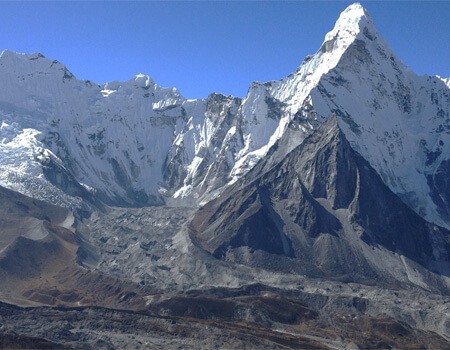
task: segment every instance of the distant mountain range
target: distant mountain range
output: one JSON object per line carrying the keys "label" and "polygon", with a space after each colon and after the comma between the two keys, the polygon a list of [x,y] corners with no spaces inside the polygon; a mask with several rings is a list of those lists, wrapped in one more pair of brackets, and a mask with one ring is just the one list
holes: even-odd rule
{"label": "distant mountain range", "polygon": [[1,184],[29,195],[50,199],[56,203],[76,205],[81,197],[91,194],[110,204],[132,206],[163,204],[169,197],[207,200],[244,175],[289,131],[291,146],[286,153],[298,145],[332,115],[336,115],[341,128],[354,149],[362,155],[382,178],[384,183],[408,205],[427,220],[446,227],[450,226],[450,192],[446,179],[449,167],[450,141],[449,88],[445,81],[437,77],[417,76],[397,59],[375,28],[371,19],[360,5],[352,5],[343,12],[317,53],[307,57],[299,68],[285,79],[263,83],[253,82],[245,99],[215,94],[200,100],[185,100],[176,89],[159,87],[150,77],[140,74],[125,82],[113,82],[100,86],[89,81],[78,81],[59,61],[48,59],[40,54],[19,54],[4,50],[0,59],[0,111],[2,119]]}

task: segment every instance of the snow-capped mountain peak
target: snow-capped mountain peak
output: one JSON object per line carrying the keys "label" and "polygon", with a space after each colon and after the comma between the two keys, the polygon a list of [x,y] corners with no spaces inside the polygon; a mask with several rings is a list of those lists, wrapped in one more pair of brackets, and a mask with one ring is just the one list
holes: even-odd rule
{"label": "snow-capped mountain peak", "polygon": [[[372,21],[367,12],[358,2],[351,5],[341,14],[334,27],[325,37],[320,49],[313,55],[306,57],[296,72],[279,81],[274,81],[264,84],[252,84],[242,106],[244,120],[249,119],[247,123],[251,124],[253,120],[259,120],[256,126],[252,125],[252,130],[243,135],[244,147],[240,152],[232,171],[232,176],[234,180],[250,169],[257,161],[266,155],[268,151],[285,132],[288,126],[294,118],[301,118],[302,122],[298,126],[303,133],[297,136],[297,143],[301,142],[306,135],[311,131],[318,122],[323,122],[328,116],[315,113],[311,105],[311,92],[320,84],[321,78],[337,66],[353,43],[357,41],[366,41],[375,42],[371,45],[382,47],[382,51],[390,52],[386,43],[378,34]],[[267,118],[269,106],[277,106],[277,122],[273,124],[273,119]],[[272,101],[268,105],[267,101]],[[274,111],[270,111],[273,116]]]}
{"label": "snow-capped mountain peak", "polygon": [[340,15],[334,26],[333,30],[328,33],[325,38],[325,41],[332,40],[336,38],[343,39],[345,38],[351,40],[358,36],[361,33],[366,35],[370,33],[371,35],[376,34],[376,30],[373,22],[366,9],[359,3],[354,3],[346,8]]}
{"label": "snow-capped mountain peak", "polygon": [[323,42],[318,51],[313,55],[307,56],[295,73],[278,82],[272,82],[272,88],[274,97],[281,100],[287,104],[286,109],[292,116],[300,109],[301,109],[312,89],[317,86],[322,76],[326,74],[332,69],[336,67],[349,48],[355,41],[374,42],[372,45],[376,45],[382,48],[383,51],[390,51],[387,44],[378,33],[372,20],[365,9],[358,3],[354,3],[346,8],[341,14],[332,30],[326,34]]}
{"label": "snow-capped mountain peak", "polygon": [[[434,183],[443,181],[442,177],[450,150],[449,129],[449,88],[434,77],[419,77],[401,62],[392,51],[384,39],[379,35],[366,11],[358,4],[353,4],[342,13],[333,30],[327,35],[321,51],[330,52],[328,64],[321,67],[333,67],[322,75],[310,94],[311,102],[319,121],[325,119],[334,113],[338,115],[341,126],[352,145],[376,169],[390,189],[396,193],[409,205],[428,220],[444,226],[449,226],[448,189],[444,186],[437,190]],[[316,54],[315,59],[324,59]]]}
{"label": "snow-capped mountain peak", "polygon": [[3,50],[0,56],[0,66],[3,74],[7,73],[11,74],[18,73],[32,75],[34,74],[47,75],[57,74],[58,75],[62,74],[63,78],[69,79],[73,77],[73,75],[63,64],[56,60],[49,59],[39,52],[30,54],[24,53],[18,53],[8,50]]}

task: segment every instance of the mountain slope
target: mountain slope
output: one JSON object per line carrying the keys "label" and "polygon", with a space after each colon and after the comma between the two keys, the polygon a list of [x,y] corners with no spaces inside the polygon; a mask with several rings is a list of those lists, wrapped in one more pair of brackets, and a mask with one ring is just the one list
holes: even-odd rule
{"label": "mountain slope", "polygon": [[[352,4],[341,14],[333,30],[326,35],[324,42],[316,54],[307,58],[295,73],[282,80],[265,84],[268,94],[284,106],[279,126],[268,146],[275,143],[290,127],[291,148],[301,143],[305,136],[334,113],[343,121],[342,130],[355,149],[374,167],[385,183],[413,209],[428,220],[447,227],[449,222],[448,209],[448,190],[446,185],[449,175],[445,168],[450,154],[449,137],[450,89],[438,77],[419,77],[401,63],[375,28],[373,21],[359,4]],[[437,181],[441,186],[434,186]]]}
{"label": "mountain slope", "polygon": [[[428,223],[402,202],[383,182],[377,173],[350,145],[340,127],[336,117],[332,117],[280,162],[267,171],[263,161],[233,186],[224,194],[202,207],[196,214],[190,225],[190,235],[197,244],[218,258],[229,260],[266,268],[299,273],[317,277],[344,278],[360,282],[385,284],[393,281],[417,284],[425,288],[448,288],[450,241],[450,231]],[[427,269],[446,275],[442,279]]]}
{"label": "mountain slope", "polygon": [[61,305],[74,306],[95,304],[110,307],[133,308],[145,306],[145,301],[136,292],[137,286],[131,282],[118,279],[112,275],[103,273],[89,266],[95,259],[97,250],[89,245],[79,231],[80,219],[75,217],[72,212],[64,208],[24,196],[16,192],[0,187],[0,267],[0,294],[1,300],[19,305]]}

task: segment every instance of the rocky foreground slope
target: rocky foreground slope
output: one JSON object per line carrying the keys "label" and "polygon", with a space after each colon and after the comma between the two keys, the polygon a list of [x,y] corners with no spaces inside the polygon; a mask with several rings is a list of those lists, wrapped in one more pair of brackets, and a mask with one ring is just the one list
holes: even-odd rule
{"label": "rocky foreground slope", "polygon": [[396,58],[361,5],[353,4],[343,12],[315,55],[308,56],[294,73],[279,81],[252,84],[245,99],[214,94],[200,100],[185,100],[176,89],[161,88],[150,77],[140,74],[125,82],[113,82],[102,85],[77,80],[62,64],[38,54],[19,54],[4,50],[0,57],[0,275],[0,347],[65,347],[101,348],[146,347],[237,348],[449,348],[450,335],[450,191],[450,89],[447,81],[436,77],[418,77]]}

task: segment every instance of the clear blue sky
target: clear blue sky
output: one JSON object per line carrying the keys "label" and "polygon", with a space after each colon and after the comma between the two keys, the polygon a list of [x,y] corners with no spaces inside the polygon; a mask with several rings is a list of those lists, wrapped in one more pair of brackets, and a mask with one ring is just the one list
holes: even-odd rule
{"label": "clear blue sky", "polygon": [[[185,2],[64,2],[0,2],[0,50],[8,49],[20,52],[41,52],[47,57],[61,61],[80,79],[89,79],[98,83],[114,80],[126,80],[140,72],[150,75],[159,85],[178,88],[186,98],[206,97],[211,91],[244,96],[252,80],[265,81],[282,78],[296,69],[306,55],[313,53],[319,48],[327,31],[331,29],[339,15],[352,1],[311,1]],[[394,1],[361,1],[374,20],[379,31],[404,63],[420,74],[450,76],[450,1]]]}

